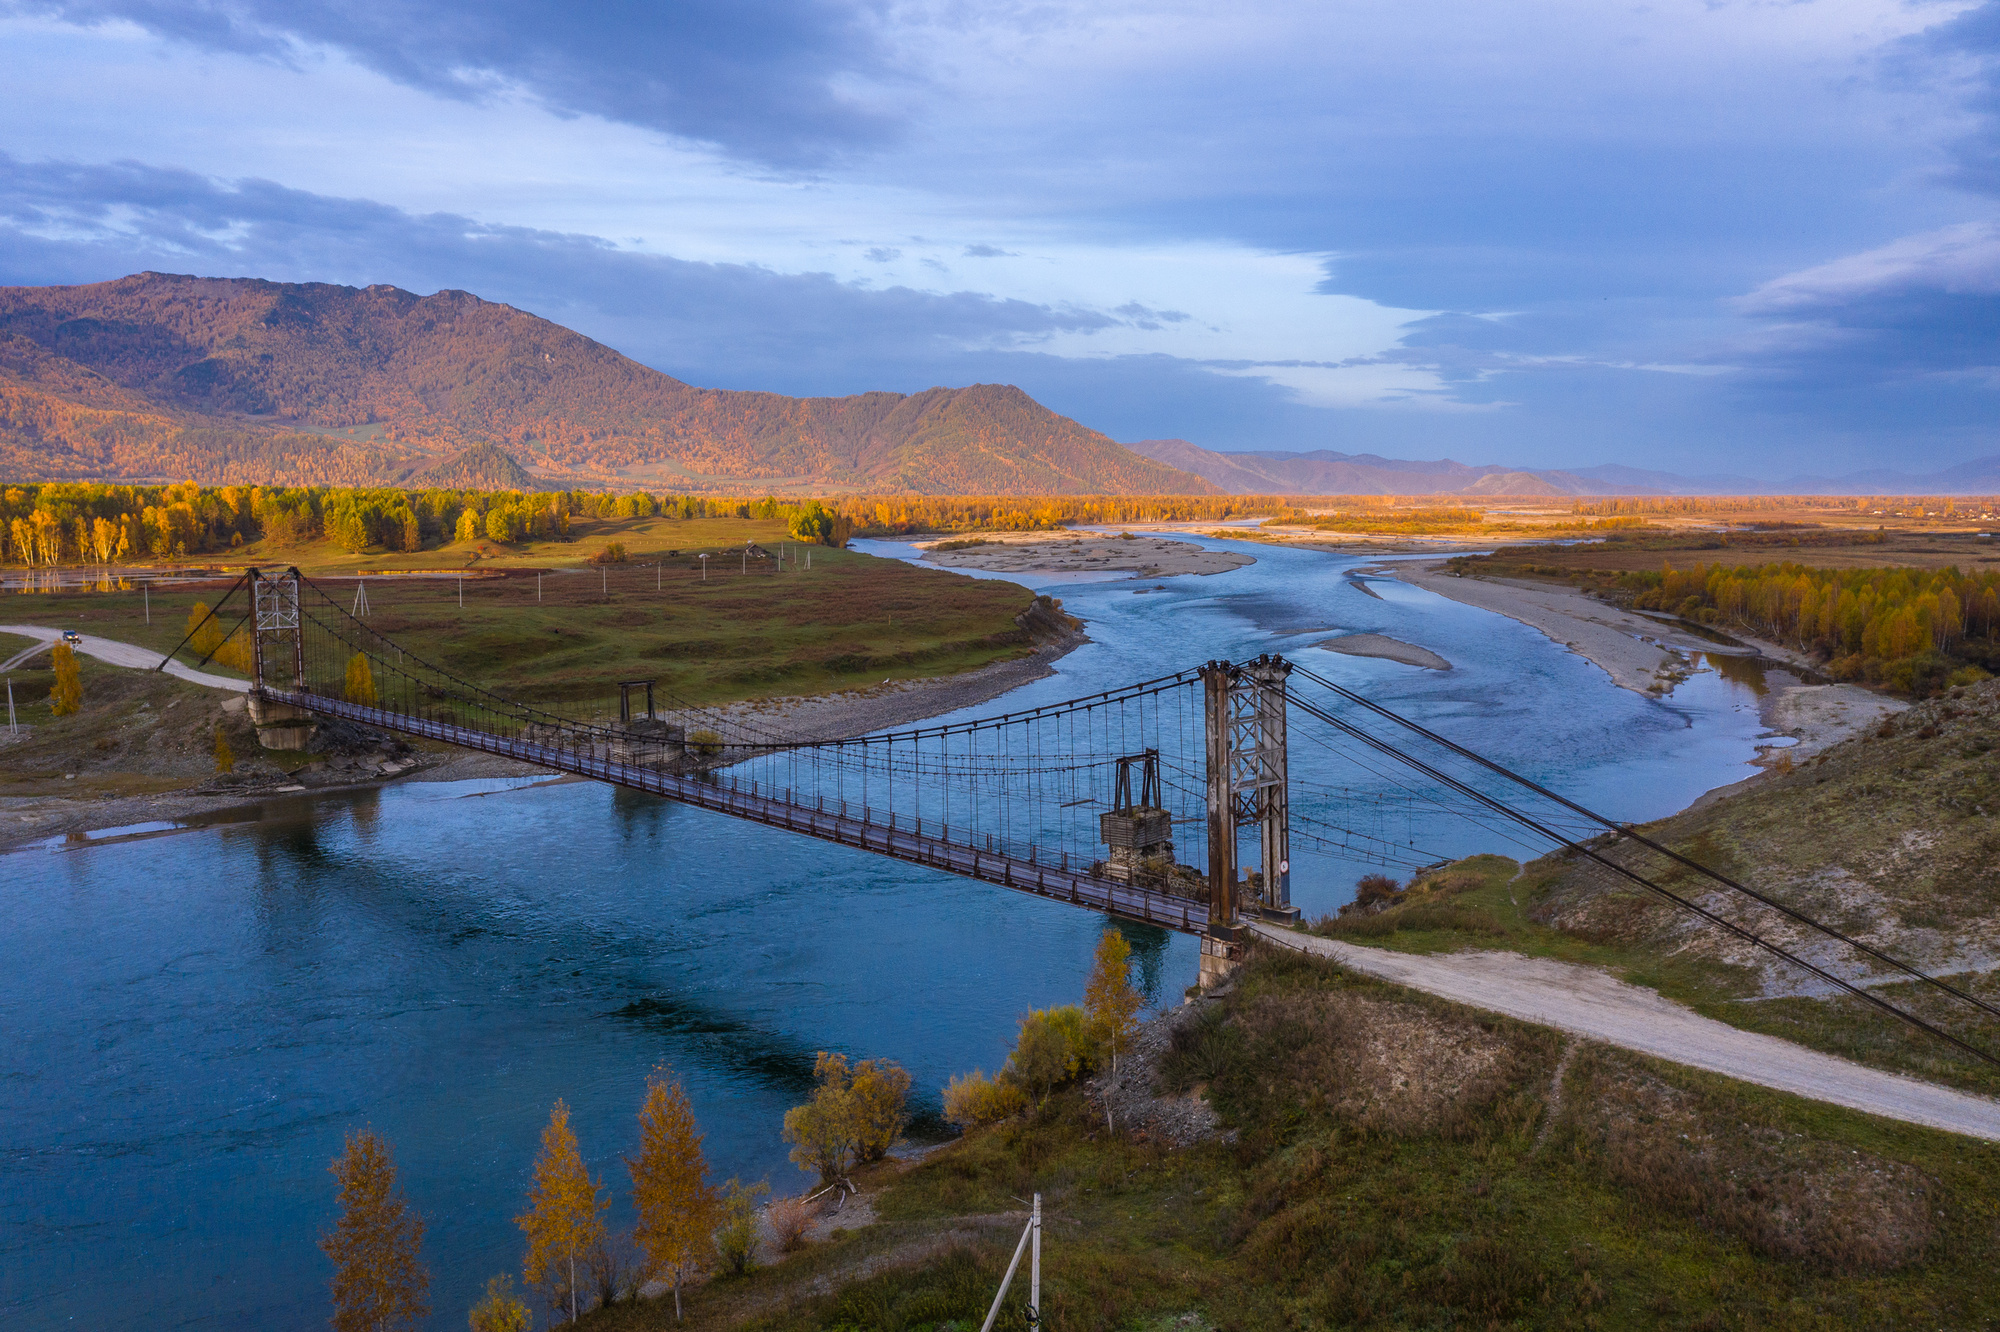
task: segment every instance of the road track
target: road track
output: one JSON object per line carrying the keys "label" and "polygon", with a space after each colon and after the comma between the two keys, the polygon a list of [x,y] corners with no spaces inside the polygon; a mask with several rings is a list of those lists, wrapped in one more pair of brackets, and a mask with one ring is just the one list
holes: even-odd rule
{"label": "road track", "polygon": [[1772,1036],[1746,1031],[1701,1015],[1648,989],[1628,984],[1596,968],[1501,951],[1416,955],[1359,946],[1255,921],[1249,928],[1257,938],[1276,946],[1327,958],[1355,971],[1475,1007],[1747,1082],[1875,1115],[2000,1142],[2000,1101],[1863,1066]]}

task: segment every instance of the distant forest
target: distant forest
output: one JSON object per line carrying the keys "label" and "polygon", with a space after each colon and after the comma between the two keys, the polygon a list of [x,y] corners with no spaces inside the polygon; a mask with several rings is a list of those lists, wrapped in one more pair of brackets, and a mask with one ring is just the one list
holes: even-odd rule
{"label": "distant forest", "polygon": [[188,482],[163,487],[62,482],[0,490],[0,561],[20,565],[98,564],[213,555],[265,538],[287,545],[324,540],[349,551],[416,551],[475,538],[503,543],[568,539],[572,520],[729,517],[783,521],[798,540],[838,546],[854,535],[892,536],[936,531],[1053,529],[1067,524],[1226,519],[1271,509],[1279,500],[1228,496],[1028,498],[986,497],[855,497],[827,501],[561,490],[548,492],[348,487],[205,486]]}

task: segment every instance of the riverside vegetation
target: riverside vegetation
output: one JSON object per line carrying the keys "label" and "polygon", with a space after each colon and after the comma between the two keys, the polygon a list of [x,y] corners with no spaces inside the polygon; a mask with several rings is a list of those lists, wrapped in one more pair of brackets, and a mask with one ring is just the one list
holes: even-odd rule
{"label": "riverside vegetation", "polygon": [[[713,1281],[688,1313],[691,1327],[793,1331],[971,1332],[985,1316],[1023,1218],[1018,1199],[1044,1194],[1043,1323],[1053,1331],[1334,1327],[1651,1329],[1661,1327],[1794,1329],[1982,1326],[2000,1314],[1989,1272],[2000,1251],[2000,1215],[1987,1184],[2000,1148],[1784,1096],[1560,1036],[1353,975],[1316,959],[1285,952],[1256,956],[1225,992],[1153,1021],[1169,1028],[1148,1070],[1162,1096],[1202,1096],[1220,1118],[1220,1132],[1185,1147],[1127,1124],[1107,1132],[1092,1080],[1073,1076],[913,1164],[886,1162],[857,1179],[872,1192],[874,1223],[830,1235],[786,1263]],[[587,1315],[584,1326],[614,1330],[666,1327],[671,1311],[641,1302]],[[1025,1301],[1017,1280],[1000,1325],[1019,1329]]]}
{"label": "riverside vegetation", "polygon": [[[1114,1008],[1102,999],[1125,981],[1117,929],[1107,932],[1083,1008],[1029,1014],[998,1085],[1014,1092],[999,1101],[946,1094],[964,1136],[914,1160],[866,1159],[867,1107],[891,1102],[851,1091],[858,1065],[823,1079],[813,1099],[830,1120],[852,1116],[842,1174],[868,1201],[849,1221],[773,1204],[762,1247],[744,1244],[740,1185],[735,1213],[683,1190],[681,1212],[714,1227],[682,1299],[630,1293],[653,1259],[635,1252],[612,1284],[549,1260],[538,1269],[543,1297],[585,1328],[969,1332],[984,1318],[1024,1217],[1018,1199],[1044,1195],[1042,1324],[1052,1331],[1368,1327],[1819,1329],[1981,1326],[2000,1316],[1990,1271],[2000,1256],[2000,1209],[1988,1187],[2000,1147],[1848,1112],[1586,1043],[1370,980],[1298,953],[1260,953],[1220,992],[1154,1018],[1143,1071],[1160,1098],[1205,1098],[1217,1129],[1182,1145],[1136,1121],[1107,1126],[1093,1069],[1108,1062]],[[558,1194],[543,1181],[568,1178],[569,1251],[597,1253],[596,1196],[556,1115],[528,1219]],[[528,1313],[499,1280],[469,1320],[475,1332],[524,1327]],[[700,1142],[692,1127],[649,1138],[636,1159],[693,1161]],[[1019,1329],[1026,1295],[1017,1279],[999,1325]],[[787,1118],[800,1161],[824,1178],[801,1125]]]}

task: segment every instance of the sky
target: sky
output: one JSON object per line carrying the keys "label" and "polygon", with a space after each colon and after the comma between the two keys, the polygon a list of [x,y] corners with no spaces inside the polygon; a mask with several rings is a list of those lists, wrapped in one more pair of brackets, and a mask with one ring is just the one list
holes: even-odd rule
{"label": "sky", "polygon": [[993,0],[703,0],[582,5],[513,0],[0,0],[0,284],[84,283],[144,270],[470,291],[560,322],[691,384],[815,395],[1005,381],[1120,441],[1177,436],[1214,449],[1321,449],[1545,468],[1609,463],[1774,480],[1884,466],[1920,473],[2000,452],[2000,0],[1341,0]]}

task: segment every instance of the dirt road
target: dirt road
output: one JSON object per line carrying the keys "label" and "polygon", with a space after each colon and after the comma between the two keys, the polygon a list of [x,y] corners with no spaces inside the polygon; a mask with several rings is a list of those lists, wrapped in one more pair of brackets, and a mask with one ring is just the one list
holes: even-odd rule
{"label": "dirt road", "polygon": [[1253,922],[1251,930],[1268,943],[1329,958],[1352,970],[1459,1002],[1767,1087],[1885,1117],[2000,1142],[2000,1102],[1869,1068],[1766,1035],[1744,1031],[1702,1016],[1649,990],[1629,985],[1591,967],[1495,951],[1420,956],[1367,948]]}
{"label": "dirt road", "polygon": [[[150,670],[160,662],[160,655],[157,651],[85,634],[76,650],[95,659],[117,666]],[[175,662],[168,662],[165,673],[195,684],[246,693],[250,682],[197,671]],[[0,625],[0,633],[33,638],[50,645],[60,637],[62,630],[29,625]],[[17,654],[2,665],[0,669],[10,669],[44,649],[34,648]]]}

